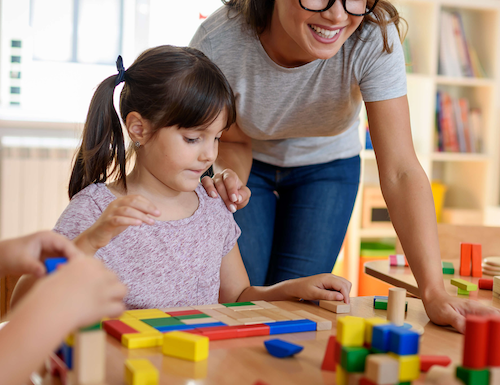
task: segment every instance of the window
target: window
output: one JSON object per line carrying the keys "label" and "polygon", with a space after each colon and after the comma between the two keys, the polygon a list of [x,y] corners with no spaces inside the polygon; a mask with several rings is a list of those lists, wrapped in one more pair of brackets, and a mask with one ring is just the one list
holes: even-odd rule
{"label": "window", "polygon": [[50,61],[73,62],[91,64],[113,64],[121,50],[123,30],[123,0],[31,0],[30,17],[30,23],[33,30],[34,60]]}

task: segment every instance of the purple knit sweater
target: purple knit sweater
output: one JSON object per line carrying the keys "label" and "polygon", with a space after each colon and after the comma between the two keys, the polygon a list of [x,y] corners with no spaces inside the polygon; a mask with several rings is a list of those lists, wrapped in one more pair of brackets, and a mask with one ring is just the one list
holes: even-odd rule
{"label": "purple knit sweater", "polygon": [[[199,200],[199,207],[191,217],[173,221],[158,221],[153,225],[132,226],[111,240],[107,246],[98,250],[95,257],[103,261],[106,266],[117,274],[120,280],[128,286],[129,291],[124,303],[131,309],[144,308],[160,308],[217,303],[220,284],[220,268],[222,259],[234,246],[241,232],[233,217],[220,198],[215,199],[208,197],[203,187],[199,185],[196,190]],[[54,231],[73,239],[93,224],[112,201],[117,199],[104,184],[92,184],[74,196],[56,224]]]}

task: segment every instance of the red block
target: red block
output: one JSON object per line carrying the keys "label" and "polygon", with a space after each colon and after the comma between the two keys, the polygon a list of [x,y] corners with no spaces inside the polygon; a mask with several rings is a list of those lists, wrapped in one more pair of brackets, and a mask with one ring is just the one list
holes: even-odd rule
{"label": "red block", "polygon": [[488,339],[490,318],[488,317],[470,315],[466,317],[466,326],[464,339],[463,358],[463,366],[470,369],[482,369],[486,367],[488,362],[487,358],[488,346]]}
{"label": "red block", "polygon": [[108,320],[102,322],[102,329],[106,331],[106,333],[114,337],[119,341],[121,341],[122,335],[132,333],[137,333],[139,332],[128,325],[119,320]]}
{"label": "red block", "polygon": [[500,342],[500,316],[491,316],[489,324],[488,349],[488,366],[496,367],[500,366],[500,348],[499,350]]}
{"label": "red block", "polygon": [[472,276],[475,277],[482,277],[482,248],[481,244],[472,244],[472,250],[471,254],[472,258]]}
{"label": "red block", "polygon": [[362,377],[359,381],[359,385],[377,385],[377,384],[368,379],[364,377]]}
{"label": "red block", "polygon": [[236,325],[236,329],[238,333],[238,338],[242,338],[256,336],[260,336],[269,335],[270,333],[270,328],[268,325],[262,324],[256,324],[254,325]]}
{"label": "red block", "polygon": [[205,314],[200,311],[195,309],[191,310],[179,311],[172,311],[165,314],[167,314],[173,317],[188,315],[201,314]]}
{"label": "red block", "polygon": [[460,275],[463,276],[469,276],[471,275],[471,271],[472,249],[472,245],[468,243],[461,243],[460,246],[461,250],[460,251]]}
{"label": "red block", "polygon": [[196,329],[195,330],[200,332],[204,336],[208,337],[211,340],[217,340],[228,339],[239,338],[239,334],[237,326],[221,326],[219,327],[208,327]]}
{"label": "red block", "polygon": [[424,355],[420,355],[420,368],[421,372],[427,372],[431,367],[435,365],[442,366],[448,366],[451,362],[451,361],[450,357],[446,356]]}
{"label": "red block", "polygon": [[325,354],[321,368],[322,370],[331,371],[336,371],[335,349],[336,337],[337,336],[332,335],[329,339],[325,353]]}
{"label": "red block", "polygon": [[340,364],[340,362],[342,354],[342,346],[340,342],[336,341],[335,346],[335,360],[336,364]]}
{"label": "red block", "polygon": [[478,285],[479,289],[488,290],[493,290],[493,279],[482,278],[478,280]]}

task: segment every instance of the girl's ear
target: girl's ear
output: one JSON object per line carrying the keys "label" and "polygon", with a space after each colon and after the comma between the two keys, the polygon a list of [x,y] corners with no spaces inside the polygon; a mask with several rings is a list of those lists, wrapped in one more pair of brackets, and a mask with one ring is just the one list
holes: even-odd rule
{"label": "girl's ear", "polygon": [[148,121],[142,117],[139,113],[134,111],[129,113],[126,118],[125,124],[129,135],[131,139],[134,143],[137,142],[144,144],[146,138],[150,135],[151,127]]}

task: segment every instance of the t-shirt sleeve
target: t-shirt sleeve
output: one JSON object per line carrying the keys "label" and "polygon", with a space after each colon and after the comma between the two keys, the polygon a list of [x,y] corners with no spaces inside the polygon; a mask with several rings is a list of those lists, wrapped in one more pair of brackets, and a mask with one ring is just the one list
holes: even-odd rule
{"label": "t-shirt sleeve", "polygon": [[[238,239],[241,234],[241,230],[234,219],[233,215],[228,211],[228,216],[227,235],[224,243],[223,252],[224,257],[232,250]],[[226,210],[228,209],[224,207]]]}
{"label": "t-shirt sleeve", "polygon": [[72,199],[67,207],[60,216],[53,230],[56,232],[61,234],[72,240],[95,223],[102,213],[98,206],[91,196],[84,194],[77,194]]}
{"label": "t-shirt sleeve", "polygon": [[207,57],[211,58],[212,54],[212,49],[209,38],[208,38],[206,30],[202,24],[197,30],[189,44],[190,47],[195,48],[203,52]]}
{"label": "t-shirt sleeve", "polygon": [[371,25],[372,29],[368,36],[363,37],[368,40],[363,42],[358,53],[360,59],[356,74],[358,78],[361,93],[365,102],[371,102],[392,99],[406,95],[407,91],[405,63],[403,49],[400,41],[398,32],[395,25],[392,23],[387,26],[387,36],[389,45],[394,50],[390,53],[383,51],[383,41],[381,32],[379,27]]}

